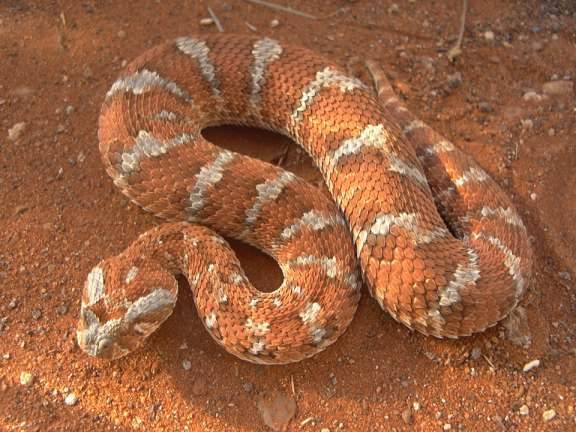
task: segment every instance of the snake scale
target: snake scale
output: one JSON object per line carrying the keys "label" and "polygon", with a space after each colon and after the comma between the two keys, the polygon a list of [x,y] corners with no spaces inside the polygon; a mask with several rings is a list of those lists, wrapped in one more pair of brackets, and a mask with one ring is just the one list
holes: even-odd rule
{"label": "snake scale", "polygon": [[[99,121],[99,144],[102,159],[116,186],[135,203],[168,222],[146,232],[118,256],[103,260],[90,271],[84,287],[77,337],[80,348],[92,356],[116,359],[140,347],[172,312],[177,298],[176,274],[187,277],[201,321],[212,337],[229,352],[252,363],[279,364],[303,360],[331,345],[346,329],[355,314],[363,282],[377,301],[394,319],[424,334],[452,338],[469,335],[494,325],[515,307],[526,290],[531,271],[531,251],[525,227],[508,197],[476,162],[415,117],[400,102],[374,64],[368,64],[380,96],[330,60],[307,49],[264,38],[228,35],[182,37],[148,50],[126,67],[106,95]],[[222,124],[247,125],[286,134],[307,151],[320,171],[332,198],[293,174],[277,166],[215,146],[202,136],[203,128]],[[274,257],[283,273],[283,284],[273,292],[262,292],[253,287],[224,237],[239,239]]]}

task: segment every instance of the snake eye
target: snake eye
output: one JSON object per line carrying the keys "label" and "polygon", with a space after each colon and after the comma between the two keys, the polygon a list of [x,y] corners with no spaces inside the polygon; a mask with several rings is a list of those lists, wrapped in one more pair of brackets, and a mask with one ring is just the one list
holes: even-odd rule
{"label": "snake eye", "polygon": [[100,353],[107,350],[112,345],[112,341],[110,338],[106,337],[101,339],[100,339],[98,343],[98,352]]}

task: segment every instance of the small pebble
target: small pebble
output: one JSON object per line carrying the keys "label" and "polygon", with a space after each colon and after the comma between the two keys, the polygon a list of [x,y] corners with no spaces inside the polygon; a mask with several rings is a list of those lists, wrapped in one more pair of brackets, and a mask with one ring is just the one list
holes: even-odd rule
{"label": "small pebble", "polygon": [[27,371],[20,373],[20,384],[25,386],[29,386],[33,383],[34,379],[34,375],[29,372],[25,372]]}
{"label": "small pebble", "polygon": [[77,396],[73,393],[70,393],[65,397],[64,402],[67,406],[74,406],[78,401],[78,400]]}
{"label": "small pebble", "polygon": [[214,20],[211,18],[204,18],[200,20],[200,25],[205,26],[209,26],[213,24],[214,24]]}
{"label": "small pebble", "polygon": [[449,423],[447,423],[443,425],[443,430],[446,431],[450,431],[452,429],[452,425]]}
{"label": "small pebble", "polygon": [[126,36],[126,32],[123,30],[119,30],[117,33],[117,35],[119,38],[124,39]]}
{"label": "small pebble", "polygon": [[419,402],[415,401],[412,406],[413,406],[413,410],[417,412],[418,411],[421,409],[421,404]]}
{"label": "small pebble", "polygon": [[8,137],[11,141],[15,141],[19,139],[19,138],[26,128],[26,123],[24,122],[20,122],[15,124],[8,130]]}
{"label": "small pebble", "polygon": [[548,136],[555,136],[556,132],[554,128],[549,128],[547,132]]}
{"label": "small pebble", "polygon": [[565,96],[572,95],[574,91],[574,82],[567,80],[557,80],[553,81],[550,81],[542,85],[542,92],[547,95],[554,96]]}
{"label": "small pebble", "polygon": [[495,35],[493,31],[489,30],[486,30],[483,35],[485,39],[489,41],[493,41],[495,39]]}
{"label": "small pebble", "polygon": [[191,369],[192,365],[192,364],[189,360],[185,359],[187,360],[183,360],[182,365],[183,369],[188,371],[189,370]]}
{"label": "small pebble", "polygon": [[17,299],[12,299],[8,305],[8,308],[12,310],[13,309],[17,308],[18,304],[18,303]]}
{"label": "small pebble", "polygon": [[529,130],[533,129],[534,124],[532,120],[530,119],[521,119],[521,123],[523,131],[524,130]]}
{"label": "small pebble", "polygon": [[402,421],[403,420],[405,424],[409,425],[413,423],[413,414],[411,409],[409,408],[408,408],[401,412]]}
{"label": "small pebble", "polygon": [[74,106],[70,105],[68,105],[67,107],[66,105],[65,112],[68,116],[69,115],[73,113],[74,113],[75,109]]}
{"label": "small pebble", "polygon": [[394,3],[388,8],[388,14],[398,14],[400,10],[398,4]]}
{"label": "small pebble", "polygon": [[39,320],[42,316],[42,311],[38,309],[34,309],[32,312],[32,318],[36,320]]}
{"label": "small pebble", "polygon": [[537,199],[537,194],[534,192],[533,191],[530,195],[530,199],[534,201]]}
{"label": "small pebble", "polygon": [[519,414],[524,416],[528,416],[529,414],[529,408],[528,406],[524,404],[519,409]]}
{"label": "small pebble", "polygon": [[331,432],[329,428],[322,428],[320,432]]}
{"label": "small pebble", "polygon": [[139,429],[142,425],[143,422],[141,418],[137,416],[133,418],[131,422],[131,425],[133,429]]}
{"label": "small pebble", "polygon": [[550,421],[556,417],[556,413],[554,409],[550,409],[545,411],[544,411],[542,415],[543,420],[546,422]]}
{"label": "small pebble", "polygon": [[536,102],[540,102],[542,100],[542,96],[537,93],[534,91],[528,91],[524,93],[523,98],[524,101]]}
{"label": "small pebble", "polygon": [[479,110],[482,112],[486,113],[490,113],[494,111],[494,109],[490,103],[486,102],[480,102],[478,105]]}
{"label": "small pebble", "polygon": [[271,28],[275,28],[279,26],[279,20],[275,19],[274,19],[270,22],[270,26]]}
{"label": "small pebble", "polygon": [[455,89],[461,85],[463,81],[462,76],[462,74],[458,71],[453,74],[448,75],[447,79],[447,83],[450,89]]}
{"label": "small pebble", "polygon": [[83,76],[86,78],[92,78],[93,76],[93,72],[90,66],[86,65],[83,70]]}

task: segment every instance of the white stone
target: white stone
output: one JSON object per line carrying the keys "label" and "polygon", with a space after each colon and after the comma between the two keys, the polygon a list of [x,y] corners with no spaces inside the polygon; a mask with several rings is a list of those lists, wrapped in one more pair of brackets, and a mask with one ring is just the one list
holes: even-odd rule
{"label": "white stone", "polygon": [[555,418],[556,416],[556,412],[554,409],[550,409],[543,412],[542,417],[544,421],[544,422],[548,422]]}
{"label": "white stone", "polygon": [[523,366],[523,372],[526,372],[524,373],[531,371],[531,370],[539,367],[540,365],[540,361],[538,358],[527,363]]}
{"label": "white stone", "polygon": [[35,377],[34,376],[32,373],[25,371],[20,374],[20,384],[26,386],[30,386],[33,382]]}
{"label": "white stone", "polygon": [[77,396],[73,393],[68,393],[70,394],[67,394],[64,400],[64,403],[68,406],[75,406],[78,401],[78,400]]}
{"label": "white stone", "polygon": [[8,130],[8,138],[12,141],[17,141],[26,128],[26,123],[24,122],[19,122],[15,124]]}

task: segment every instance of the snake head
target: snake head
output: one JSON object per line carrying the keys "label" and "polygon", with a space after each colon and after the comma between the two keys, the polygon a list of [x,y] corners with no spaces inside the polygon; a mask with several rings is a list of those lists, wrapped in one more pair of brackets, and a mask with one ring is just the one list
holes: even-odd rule
{"label": "snake head", "polygon": [[103,261],[94,267],[88,275],[84,286],[79,321],[77,327],[77,342],[81,349],[91,356],[109,359],[119,358],[142,346],[146,338],[158,328],[171,314],[176,302],[178,285],[174,277],[157,262],[149,260],[130,260],[122,255]]}

